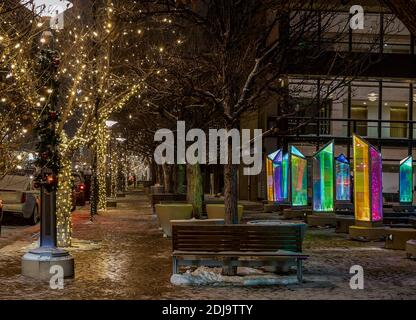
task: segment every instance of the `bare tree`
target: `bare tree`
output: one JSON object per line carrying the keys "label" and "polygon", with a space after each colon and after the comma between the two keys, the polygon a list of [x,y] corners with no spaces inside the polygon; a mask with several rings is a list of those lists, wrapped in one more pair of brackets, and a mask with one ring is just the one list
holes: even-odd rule
{"label": "bare tree", "polygon": [[[232,1],[209,0],[211,1],[188,1],[174,2],[164,1],[159,10],[134,12],[138,17],[149,16],[157,16],[174,21],[183,36],[181,49],[170,52],[169,58],[163,61],[168,74],[179,76],[169,78],[175,85],[174,93],[165,87],[159,88],[155,85],[156,93],[152,94],[153,107],[163,116],[174,120],[185,119],[187,114],[193,123],[204,129],[214,124],[228,130],[239,129],[241,116],[247,112],[258,110],[266,100],[278,101],[279,107],[278,125],[270,131],[288,132],[280,120],[304,113],[311,117],[299,125],[303,126],[313,120],[328,101],[333,99],[356,76],[362,73],[369,65],[367,52],[377,51],[378,42],[376,33],[364,48],[360,58],[353,57],[350,52],[344,52],[333,45],[348,38],[349,24],[348,17],[340,22],[336,20],[339,11],[343,7],[333,1],[270,1],[266,0]],[[310,86],[310,81],[303,81],[295,85],[291,84],[290,77],[294,67],[312,63],[316,61],[325,61],[326,65],[314,77],[320,81],[320,89],[309,92],[312,97],[308,103],[300,105],[293,102],[294,98],[305,90],[305,86]],[[232,163],[232,143],[228,139],[228,164],[224,165],[225,191],[226,223],[237,223],[237,176],[238,166]],[[200,114],[203,124],[196,122]],[[168,98],[169,103],[164,102],[164,97]]]}

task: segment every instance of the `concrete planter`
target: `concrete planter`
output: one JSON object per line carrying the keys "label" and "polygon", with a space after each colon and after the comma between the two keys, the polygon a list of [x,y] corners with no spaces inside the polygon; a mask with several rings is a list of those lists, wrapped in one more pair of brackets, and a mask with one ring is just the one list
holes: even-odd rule
{"label": "concrete planter", "polygon": [[109,208],[116,208],[117,206],[117,200],[114,198],[107,198],[106,205]]}
{"label": "concrete planter", "polygon": [[198,225],[224,225],[224,219],[199,219],[191,218],[193,219],[183,220],[171,220],[171,225]]}
{"label": "concrete planter", "polygon": [[303,242],[305,237],[308,226],[306,223],[298,222],[290,222],[275,220],[255,220],[247,222],[247,224],[254,225],[263,225],[284,226],[299,225],[301,228],[301,234],[302,242]]}
{"label": "concrete planter", "polygon": [[158,218],[161,227],[163,231],[166,236],[171,237],[171,220],[188,220],[192,218],[193,208],[191,204],[156,204],[155,207],[156,214]]}
{"label": "concrete planter", "polygon": [[155,186],[150,186],[150,193],[153,194],[164,193],[164,187],[159,185],[153,185]]}
{"label": "concrete planter", "polygon": [[[207,216],[208,214],[208,219],[224,219],[225,221],[225,205],[223,204],[207,204],[206,206]],[[238,224],[239,222],[240,224],[243,213],[244,207],[243,205],[238,205]]]}
{"label": "concrete planter", "polygon": [[163,193],[162,193],[159,193],[155,194],[150,194],[149,197],[151,205],[153,209],[153,211],[155,210],[155,206],[156,204],[160,204],[163,202],[173,202],[182,201],[186,202],[187,198],[186,199],[186,194]]}

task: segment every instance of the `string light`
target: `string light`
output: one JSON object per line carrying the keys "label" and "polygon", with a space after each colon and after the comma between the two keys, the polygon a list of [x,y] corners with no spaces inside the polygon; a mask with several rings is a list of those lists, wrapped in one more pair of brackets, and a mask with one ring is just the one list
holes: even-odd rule
{"label": "string light", "polygon": [[[58,150],[61,158],[61,166],[58,178],[57,205],[58,246],[70,246],[72,233],[71,213],[72,201],[72,183],[71,166],[74,153],[81,148],[92,147],[97,153],[97,176],[99,190],[98,203],[99,210],[106,210],[106,176],[109,168],[115,179],[120,169],[117,154],[111,155],[112,160],[110,168],[106,166],[109,140],[110,136],[105,124],[112,114],[121,110],[134,98],[140,97],[139,92],[147,89],[145,76],[141,75],[135,71],[129,73],[124,71],[138,66],[151,73],[159,58],[165,56],[170,45],[166,42],[151,45],[151,54],[142,54],[141,42],[151,31],[150,27],[136,27],[131,22],[123,23],[114,17],[118,12],[112,1],[107,1],[96,25],[81,24],[81,14],[76,13],[73,19],[65,19],[65,29],[60,31],[54,30],[54,38],[52,43],[60,54],[61,62],[56,79],[60,82],[61,123],[57,131],[62,140]],[[19,132],[14,135],[9,134],[11,144],[17,145],[17,141],[30,132],[27,122],[37,123],[42,115],[42,107],[48,103],[50,96],[55,93],[35,78],[36,61],[33,54],[34,44],[40,50],[42,46],[50,43],[46,36],[39,36],[48,28],[48,24],[34,17],[30,22],[33,29],[26,32],[24,37],[13,25],[15,17],[10,14],[10,30],[3,26],[0,30],[0,69],[5,71],[8,90],[1,93],[0,101],[11,115],[17,114],[22,106],[28,109],[26,124],[13,117],[9,122],[3,120],[0,124],[0,130],[6,134],[10,132]],[[64,129],[68,124],[75,125],[75,133],[68,137]],[[14,154],[6,164],[23,166]],[[183,42],[179,34],[172,37],[172,47]],[[91,50],[91,43],[98,43],[98,54]],[[172,23],[171,19],[163,18],[158,21],[166,25]],[[122,73],[114,69],[113,65],[123,66]],[[8,92],[13,92],[15,96],[8,96]],[[111,182],[116,187],[116,179]],[[101,101],[97,107],[96,100]],[[168,81],[164,76],[161,80]],[[18,98],[20,103],[14,103]]]}

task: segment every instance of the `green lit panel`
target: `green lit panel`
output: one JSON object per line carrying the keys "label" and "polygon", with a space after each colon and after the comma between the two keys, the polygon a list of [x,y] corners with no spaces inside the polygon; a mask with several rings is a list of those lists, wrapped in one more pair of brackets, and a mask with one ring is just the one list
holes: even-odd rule
{"label": "green lit panel", "polygon": [[413,159],[411,155],[400,162],[399,185],[400,203],[412,203],[413,199]]}
{"label": "green lit panel", "polygon": [[319,212],[334,212],[334,143],[332,142],[325,146],[313,156],[313,167],[312,165],[313,173],[313,210]]}

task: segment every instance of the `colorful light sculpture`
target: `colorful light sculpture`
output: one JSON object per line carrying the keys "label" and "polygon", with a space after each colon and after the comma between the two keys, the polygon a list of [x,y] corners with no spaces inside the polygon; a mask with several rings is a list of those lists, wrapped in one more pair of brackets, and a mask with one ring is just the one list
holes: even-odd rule
{"label": "colorful light sculpture", "polygon": [[355,215],[356,221],[368,223],[380,222],[383,218],[382,207],[382,160],[380,152],[374,147],[357,135],[353,135],[354,164],[354,193]]}
{"label": "colorful light sculpture", "polygon": [[283,151],[279,149],[275,152],[269,154],[266,160],[267,182],[267,192],[269,201],[282,202],[286,202],[288,199],[288,181],[289,167],[288,154],[283,154]]}
{"label": "colorful light sculpture", "polygon": [[336,173],[336,201],[351,201],[351,188],[350,169],[350,165],[348,159],[342,154],[335,159]]}
{"label": "colorful light sculpture", "polygon": [[308,202],[307,191],[307,160],[303,154],[295,147],[291,145],[290,150],[290,161],[291,189],[291,202],[293,207],[300,206],[307,206]]}
{"label": "colorful light sculpture", "polygon": [[268,201],[274,201],[274,180],[273,176],[274,174],[273,165],[273,161],[279,150],[270,154],[266,157],[266,165],[267,185],[267,197]]}
{"label": "colorful light sculpture", "polygon": [[273,161],[274,175],[274,197],[275,201],[280,203],[288,201],[288,175],[289,167],[288,154],[283,154],[283,150],[279,150],[279,151]]}
{"label": "colorful light sculpture", "polygon": [[399,176],[399,192],[400,200],[399,198],[400,203],[404,203],[411,204],[413,201],[413,158],[411,155],[400,161]]}
{"label": "colorful light sculpture", "polygon": [[313,186],[312,190],[313,194],[313,211],[320,212],[334,212],[334,142],[332,141],[327,144],[312,157],[313,182]]}

